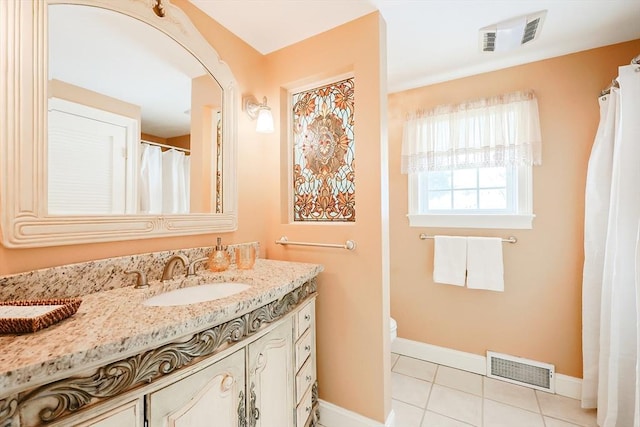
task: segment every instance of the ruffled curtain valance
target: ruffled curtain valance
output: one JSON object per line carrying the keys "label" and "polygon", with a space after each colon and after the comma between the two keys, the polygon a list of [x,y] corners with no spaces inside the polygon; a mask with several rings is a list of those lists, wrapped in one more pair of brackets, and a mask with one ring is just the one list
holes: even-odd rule
{"label": "ruffled curtain valance", "polygon": [[533,91],[521,91],[455,105],[439,106],[429,111],[417,113],[407,119],[404,126],[401,167],[403,173],[413,173],[426,171],[514,165],[541,165],[541,141],[537,101]]}

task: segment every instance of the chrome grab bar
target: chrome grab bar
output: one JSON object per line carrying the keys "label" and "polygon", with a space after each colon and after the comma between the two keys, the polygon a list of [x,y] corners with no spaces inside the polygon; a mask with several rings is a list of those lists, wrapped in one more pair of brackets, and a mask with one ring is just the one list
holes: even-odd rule
{"label": "chrome grab bar", "polygon": [[276,244],[283,245],[309,246],[314,247],[337,248],[350,250],[354,250],[356,247],[356,242],[352,240],[348,240],[343,244],[316,243],[310,242],[301,242],[289,241],[286,236],[282,236],[280,239],[275,241]]}

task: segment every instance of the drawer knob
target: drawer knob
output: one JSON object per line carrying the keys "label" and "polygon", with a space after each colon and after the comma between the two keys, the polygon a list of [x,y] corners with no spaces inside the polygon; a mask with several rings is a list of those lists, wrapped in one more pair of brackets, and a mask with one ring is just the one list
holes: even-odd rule
{"label": "drawer knob", "polygon": [[311,407],[307,406],[305,409],[306,413],[310,413],[311,411]]}
{"label": "drawer knob", "polygon": [[234,378],[231,376],[227,374],[225,376],[221,382],[221,391],[224,392],[228,391],[232,386],[234,382]]}
{"label": "drawer knob", "polygon": [[308,375],[305,377],[307,382],[311,382],[312,378],[312,376],[310,375]]}
{"label": "drawer knob", "polygon": [[306,345],[304,348],[305,351],[309,352],[311,351],[311,347],[310,345]]}
{"label": "drawer knob", "polygon": [[310,314],[306,314],[304,317],[304,318],[306,321],[310,321],[311,319],[311,318]]}

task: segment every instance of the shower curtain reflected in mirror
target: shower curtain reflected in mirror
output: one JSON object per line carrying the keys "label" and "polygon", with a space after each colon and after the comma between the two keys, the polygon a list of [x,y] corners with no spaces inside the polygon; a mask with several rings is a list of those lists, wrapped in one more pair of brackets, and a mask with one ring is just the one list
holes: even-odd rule
{"label": "shower curtain reflected in mirror", "polygon": [[147,214],[182,214],[189,213],[190,201],[190,157],[183,152],[172,149],[162,152],[160,147],[142,143],[140,161],[140,184],[139,205],[140,213]]}
{"label": "shower curtain reflected in mirror", "polygon": [[583,373],[582,406],[586,408],[597,407],[599,427],[640,427],[640,376],[638,371],[640,306],[639,300],[640,288],[640,190],[640,64],[619,67],[618,88],[613,87],[609,94],[600,98],[600,122],[589,161],[586,184],[583,289]]}

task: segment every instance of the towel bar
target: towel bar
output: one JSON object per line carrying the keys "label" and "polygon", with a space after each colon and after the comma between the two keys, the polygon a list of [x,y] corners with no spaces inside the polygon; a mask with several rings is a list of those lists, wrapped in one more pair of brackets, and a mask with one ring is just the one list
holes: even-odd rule
{"label": "towel bar", "polygon": [[[514,236],[510,236],[507,238],[501,238],[502,242],[510,243],[514,244],[518,241],[516,237]],[[423,240],[430,239],[434,239],[435,236],[429,235],[427,235],[423,233],[422,232],[419,236],[420,239]]]}
{"label": "towel bar", "polygon": [[288,241],[288,238],[286,236],[282,236],[280,239],[275,241],[276,244],[285,245],[308,246],[316,247],[337,248],[346,249],[350,251],[356,249],[356,242],[352,240],[348,240],[343,244],[314,243],[312,242],[300,242]]}

